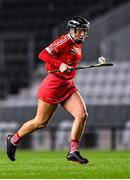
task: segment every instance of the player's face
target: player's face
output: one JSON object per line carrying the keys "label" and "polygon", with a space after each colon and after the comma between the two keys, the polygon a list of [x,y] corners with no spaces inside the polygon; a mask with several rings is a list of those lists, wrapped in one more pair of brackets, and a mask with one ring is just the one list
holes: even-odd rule
{"label": "player's face", "polygon": [[87,37],[87,30],[82,28],[75,28],[77,29],[72,29],[71,34],[71,35],[76,42],[79,43],[83,43],[84,42],[86,37]]}

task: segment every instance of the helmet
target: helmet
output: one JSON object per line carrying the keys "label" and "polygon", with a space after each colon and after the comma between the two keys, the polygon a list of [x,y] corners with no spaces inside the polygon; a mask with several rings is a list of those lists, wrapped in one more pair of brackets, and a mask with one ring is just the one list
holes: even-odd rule
{"label": "helmet", "polygon": [[76,16],[74,17],[70,20],[69,21],[67,25],[67,29],[74,28],[83,28],[87,30],[88,31],[90,27],[90,23],[84,18],[79,16]]}

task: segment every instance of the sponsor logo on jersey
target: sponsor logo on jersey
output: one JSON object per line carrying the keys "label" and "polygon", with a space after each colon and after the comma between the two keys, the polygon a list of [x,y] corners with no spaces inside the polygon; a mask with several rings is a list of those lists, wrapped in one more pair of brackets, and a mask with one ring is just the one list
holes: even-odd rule
{"label": "sponsor logo on jersey", "polygon": [[76,50],[74,49],[70,49],[70,53],[74,55],[76,54]]}

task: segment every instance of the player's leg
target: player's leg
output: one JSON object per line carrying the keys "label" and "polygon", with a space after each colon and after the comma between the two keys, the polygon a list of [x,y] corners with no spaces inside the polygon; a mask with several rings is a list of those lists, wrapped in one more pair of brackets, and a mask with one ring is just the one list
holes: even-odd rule
{"label": "player's leg", "polygon": [[81,156],[79,152],[79,146],[82,135],[84,131],[85,126],[87,117],[88,117],[88,113],[87,112],[85,103],[82,97],[79,92],[76,91],[64,102],[63,107],[74,117],[74,121],[72,126],[71,135],[71,139],[69,151],[67,158],[68,160],[77,161],[81,163],[86,163],[89,161]]}
{"label": "player's leg", "polygon": [[15,161],[15,153],[17,145],[21,140],[24,136],[36,130],[37,129],[44,128],[47,124],[48,122],[51,118],[57,106],[58,105],[52,105],[45,102],[41,100],[38,101],[38,106],[36,115],[34,119],[30,120],[23,124],[21,128],[18,131],[18,132],[13,135],[8,135],[6,139],[7,141],[7,153],[9,158],[13,161]]}
{"label": "player's leg", "polygon": [[44,128],[48,123],[48,122],[52,116],[57,106],[58,105],[52,105],[45,102],[41,100],[39,100],[38,105],[37,112],[35,118],[29,121],[24,124],[23,125],[18,131],[18,135],[21,137],[25,136],[27,134],[32,132],[33,131],[37,129]]}

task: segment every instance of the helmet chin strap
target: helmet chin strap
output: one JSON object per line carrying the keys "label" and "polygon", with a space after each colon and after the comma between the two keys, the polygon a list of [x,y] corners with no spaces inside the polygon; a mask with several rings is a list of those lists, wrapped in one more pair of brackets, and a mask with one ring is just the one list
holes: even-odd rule
{"label": "helmet chin strap", "polygon": [[83,42],[83,41],[79,39],[75,39],[77,40],[73,40],[78,44],[82,44]]}

